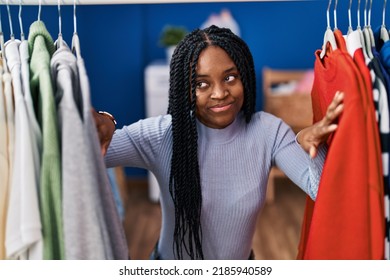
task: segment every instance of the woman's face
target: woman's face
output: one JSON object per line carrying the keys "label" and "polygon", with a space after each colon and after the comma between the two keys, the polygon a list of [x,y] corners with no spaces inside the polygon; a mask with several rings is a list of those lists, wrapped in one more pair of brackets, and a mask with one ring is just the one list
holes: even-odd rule
{"label": "woman's face", "polygon": [[233,122],[243,105],[244,97],[244,90],[240,75],[236,66],[229,56],[222,48],[215,46],[210,46],[203,50],[200,55],[197,66],[196,93],[196,116],[203,124],[211,128],[215,128],[219,129],[224,128]]}

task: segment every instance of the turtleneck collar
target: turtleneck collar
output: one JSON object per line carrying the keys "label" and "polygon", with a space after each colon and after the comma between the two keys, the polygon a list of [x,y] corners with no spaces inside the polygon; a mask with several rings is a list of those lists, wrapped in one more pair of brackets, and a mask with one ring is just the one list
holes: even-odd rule
{"label": "turtleneck collar", "polygon": [[240,112],[232,123],[226,127],[222,129],[217,129],[211,128],[206,126],[197,119],[197,124],[198,136],[200,140],[205,140],[209,143],[221,144],[229,142],[235,139],[235,138],[239,133],[242,129],[244,127],[245,123],[244,117],[242,112]]}
{"label": "turtleneck collar", "polygon": [[43,21],[35,21],[30,25],[29,32],[28,40],[29,46],[30,56],[34,47],[34,43],[36,38],[38,37],[42,37],[46,46],[48,53],[49,51],[50,57],[51,57],[55,51],[54,41],[53,40],[45,25]]}

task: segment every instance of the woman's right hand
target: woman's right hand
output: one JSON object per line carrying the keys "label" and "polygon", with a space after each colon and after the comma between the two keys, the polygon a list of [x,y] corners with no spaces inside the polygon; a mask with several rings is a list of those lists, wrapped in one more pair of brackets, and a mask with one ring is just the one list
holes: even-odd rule
{"label": "woman's right hand", "polygon": [[95,109],[92,108],[91,110],[94,118],[99,138],[101,147],[101,151],[103,156],[106,154],[107,150],[113,136],[115,129],[115,125],[113,121],[107,116],[103,114],[98,113]]}

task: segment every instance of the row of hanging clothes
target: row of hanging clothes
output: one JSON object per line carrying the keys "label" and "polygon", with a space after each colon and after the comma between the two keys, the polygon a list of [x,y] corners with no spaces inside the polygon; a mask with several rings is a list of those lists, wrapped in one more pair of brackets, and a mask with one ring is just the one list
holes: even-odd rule
{"label": "row of hanging clothes", "polygon": [[21,12],[23,4],[19,4],[19,20],[22,38],[16,39],[13,34],[11,15],[7,1],[7,8],[11,31],[11,38],[5,42],[2,30],[0,30],[1,49],[0,74],[0,259],[128,259],[128,251],[121,218],[118,212],[109,175],[104,164],[92,111],[89,82],[84,62],[81,54],[79,37],[77,33],[76,4],[74,0],[74,32],[70,48],[62,37],[60,5],[58,3],[59,21],[59,37],[54,41],[41,18],[41,1],[39,5],[38,20],[30,24],[28,38],[24,36]]}
{"label": "row of hanging clothes", "polygon": [[334,4],[334,15],[335,29],[331,29],[329,15],[332,1],[330,0],[327,9],[327,28],[325,32],[322,48],[315,52],[314,73],[314,81],[311,94],[314,122],[319,121],[324,117],[327,108],[338,90],[344,93],[344,110],[338,121],[337,131],[328,139],[328,153],[324,166],[316,201],[307,198],[299,248],[298,259],[389,259],[390,252],[389,241],[389,168],[390,125],[389,114],[390,88],[390,46],[389,33],[385,25],[386,0],[383,3],[382,25],[371,29],[371,13],[372,1],[364,3],[364,27],[360,26],[361,2],[358,0],[357,27],[353,28],[351,22],[351,8],[352,0],[349,1],[348,16],[349,24],[347,32],[343,33],[337,26],[337,0]]}

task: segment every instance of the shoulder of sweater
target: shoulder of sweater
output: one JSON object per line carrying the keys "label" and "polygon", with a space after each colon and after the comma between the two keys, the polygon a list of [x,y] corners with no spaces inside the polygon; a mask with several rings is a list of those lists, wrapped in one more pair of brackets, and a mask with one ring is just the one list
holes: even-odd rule
{"label": "shoulder of sweater", "polygon": [[171,130],[172,122],[172,120],[171,115],[166,114],[168,115],[162,115],[145,118],[123,127],[122,129],[130,131],[148,131],[150,132],[155,131],[159,131],[164,134],[165,131]]}
{"label": "shoulder of sweater", "polygon": [[286,131],[290,129],[288,125],[280,118],[270,113],[262,111],[258,111],[260,112],[257,112],[253,115],[251,120],[247,127],[247,130],[250,131],[255,132],[255,134],[260,133],[265,134],[269,136],[273,136],[270,138],[272,138],[277,135],[281,131]]}
{"label": "shoulder of sweater", "polygon": [[165,115],[161,115],[149,117],[144,119],[141,119],[137,122],[139,122],[142,124],[150,125],[154,125],[167,128],[167,127],[171,127],[172,122],[172,118],[171,115],[167,114]]}
{"label": "shoulder of sweater", "polygon": [[278,124],[281,122],[284,122],[280,118],[270,113],[263,111],[259,111],[255,113],[254,113],[252,117],[252,119],[250,123],[257,123],[261,122],[265,124],[267,123],[271,123]]}

